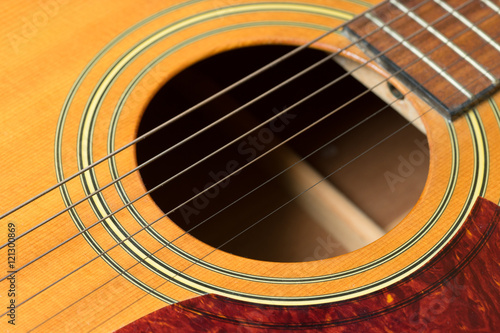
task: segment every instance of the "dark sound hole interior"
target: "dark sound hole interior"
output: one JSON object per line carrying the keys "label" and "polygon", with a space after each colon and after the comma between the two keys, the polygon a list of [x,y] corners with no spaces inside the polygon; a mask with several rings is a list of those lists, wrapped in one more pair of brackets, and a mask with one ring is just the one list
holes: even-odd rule
{"label": "dark sound hole interior", "polygon": [[[308,49],[201,107],[138,144],[137,161],[141,164],[206,127],[212,126],[139,171],[148,190],[173,177],[168,183],[151,194],[155,202],[179,226],[201,241],[232,254],[260,260],[284,262],[318,260],[352,251],[353,247],[345,241],[350,237],[349,231],[329,225],[330,198],[323,202],[317,188],[334,188],[357,207],[384,233],[396,225],[415,204],[424,186],[428,168],[428,152],[426,137],[411,125],[389,138],[385,138],[402,127],[408,122],[373,94],[366,94],[297,136],[296,134],[365,91],[365,87],[349,76],[259,128],[254,128],[345,73],[334,61],[329,61],[215,125],[216,121],[305,68],[326,56],[322,51]],[[145,111],[138,132],[140,136],[292,49],[287,46],[257,46],[228,51],[201,61],[186,69],[170,80],[156,94]],[[207,188],[241,168],[236,174],[203,192]],[[326,178],[319,187],[313,185],[322,178]],[[220,153],[212,153],[227,145]],[[295,164],[306,156],[305,161]]]}

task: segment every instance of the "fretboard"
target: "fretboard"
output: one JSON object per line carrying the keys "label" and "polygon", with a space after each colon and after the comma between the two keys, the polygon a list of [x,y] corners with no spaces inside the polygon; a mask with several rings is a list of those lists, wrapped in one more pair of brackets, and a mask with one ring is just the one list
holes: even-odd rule
{"label": "fretboard", "polygon": [[500,4],[498,0],[388,0],[353,21],[345,28],[345,32],[390,72],[414,91],[434,108],[451,118],[470,108],[493,92],[499,86],[500,72]]}

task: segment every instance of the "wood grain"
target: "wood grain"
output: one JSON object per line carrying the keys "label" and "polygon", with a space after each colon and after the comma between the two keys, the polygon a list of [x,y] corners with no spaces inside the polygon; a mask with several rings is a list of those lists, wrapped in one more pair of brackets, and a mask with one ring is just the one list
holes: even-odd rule
{"label": "wood grain", "polygon": [[[371,32],[375,32],[361,42],[372,54],[380,54],[380,63],[405,82],[420,92],[420,96],[436,107],[440,107],[444,114],[455,116],[465,109],[469,109],[491,91],[495,90],[500,76],[500,68],[490,60],[497,57],[499,51],[488,41],[472,30],[436,2],[396,1],[394,3],[388,2],[370,12],[370,15],[381,22],[388,24],[390,30],[408,42],[408,45],[403,45],[388,31],[382,30],[369,16],[363,16],[347,25],[351,35],[361,38]],[[495,43],[500,37],[493,27],[500,25],[500,19],[492,9],[482,5],[481,0],[449,4],[460,16],[474,24]],[[410,47],[417,49],[423,56],[417,55]],[[436,68],[432,67],[423,57],[435,64]],[[457,52],[457,49],[463,51],[467,58]],[[445,77],[441,73],[448,75],[451,80]]]}
{"label": "wood grain", "polygon": [[[113,331],[167,305],[205,294],[216,294],[238,300],[286,306],[308,305],[344,301],[386,288],[420,269],[448,243],[464,223],[478,196],[497,203],[500,199],[500,153],[495,144],[500,140],[498,94],[450,124],[396,80],[390,82],[401,91],[422,117],[430,147],[430,164],[428,180],[418,203],[399,225],[376,242],[348,254],[324,260],[300,263],[264,262],[236,256],[215,249],[188,235],[182,237],[169,247],[164,246],[184,232],[166,217],[154,225],[155,233],[142,231],[121,246],[115,246],[125,236],[143,229],[139,215],[149,224],[164,215],[148,196],[133,204],[137,213],[125,209],[116,214],[116,220],[100,224],[16,273],[16,326],[9,325],[5,315],[0,318],[0,330],[18,332],[33,331],[104,332]],[[301,45],[364,11],[380,1],[249,1],[151,1],[140,3],[126,0],[118,2],[45,0],[40,2],[26,1],[1,3],[2,11],[0,69],[1,128],[0,212],[6,212],[79,170],[90,159],[95,161],[108,154],[108,146],[116,149],[134,140],[141,115],[153,95],[169,79],[189,65],[213,54],[237,47],[272,43]],[[70,213],[65,213],[15,241],[17,252],[16,270],[25,265],[97,221],[101,215],[99,203],[105,202],[111,212],[124,206],[124,200],[115,186],[103,190],[102,200],[87,200]],[[86,186],[105,185],[114,178],[108,162],[96,166],[88,181],[78,177],[66,184],[66,191],[55,190],[2,220],[1,226],[14,222],[19,236],[86,195]],[[131,200],[146,192],[138,172],[122,180],[122,189]],[[117,174],[122,175],[137,166],[133,147],[117,155],[115,161]],[[316,43],[314,47],[333,52],[351,44],[344,36],[333,34]],[[368,59],[359,49],[351,46],[341,53],[360,64]],[[368,67],[387,77],[388,73],[370,61]],[[6,251],[3,247],[1,278],[5,278]],[[10,288],[10,282],[4,279],[0,284],[2,295]],[[114,246],[104,259],[92,259]],[[5,297],[0,305],[6,310]],[[79,126],[88,119],[88,127]],[[123,230],[114,234],[114,226]],[[88,137],[78,135],[88,130]]]}
{"label": "wood grain", "polygon": [[[486,200],[479,198],[462,229],[442,251],[414,274],[389,287],[373,293],[347,301],[306,307],[291,307],[269,306],[235,301],[216,295],[205,295],[163,308],[120,329],[116,333],[141,332],[163,332],[181,330],[185,332],[196,332],[202,330],[209,332],[247,330],[251,332],[278,332],[284,330],[290,331],[315,332],[319,330],[327,332],[349,332],[356,331],[391,332],[401,331],[422,332],[447,331],[493,331],[500,323],[500,306],[498,302],[499,292],[496,281],[499,275],[497,263],[500,259],[496,246],[500,239],[499,225],[500,221],[500,207]],[[493,278],[486,280],[475,272],[481,271]]]}

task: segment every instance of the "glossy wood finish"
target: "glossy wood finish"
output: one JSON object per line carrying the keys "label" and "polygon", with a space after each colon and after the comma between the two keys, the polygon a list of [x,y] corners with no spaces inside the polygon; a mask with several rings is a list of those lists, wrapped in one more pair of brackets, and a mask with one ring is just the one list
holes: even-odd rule
{"label": "glossy wood finish", "polygon": [[[116,219],[100,224],[16,273],[17,326],[8,325],[5,315],[0,318],[0,331],[112,331],[167,305],[212,292],[245,301],[292,306],[318,304],[349,300],[385,288],[416,272],[444,247],[461,228],[478,195],[497,203],[500,199],[500,154],[495,143],[500,141],[500,97],[496,96],[451,123],[420,101],[399,82],[391,80],[421,114],[430,145],[430,166],[427,184],[418,203],[399,225],[379,240],[359,250],[331,259],[300,263],[261,262],[218,251],[188,235],[165,247],[184,232],[167,218],[148,196],[134,203],[134,210],[123,210],[115,214]],[[67,2],[54,0],[39,3],[28,1],[2,4],[3,22],[0,60],[2,77],[0,93],[2,102],[1,125],[0,211],[4,212],[36,195],[89,163],[134,140],[140,117],[149,100],[165,81],[187,66],[212,54],[236,47],[266,43],[303,44],[360,13],[379,1],[218,1],[150,1],[139,4],[135,1],[108,2],[96,1]],[[101,200],[87,200],[69,213],[65,213],[16,241],[17,270],[97,221],[103,212],[118,210],[128,201],[145,194],[145,189],[137,172],[121,181],[121,188],[112,186],[103,191]],[[132,148],[119,153],[112,163],[102,163],[84,177],[72,180],[63,188],[52,192],[2,220],[2,225],[12,221],[20,235],[80,199],[97,183],[101,186],[137,167]],[[350,43],[344,36],[333,34],[316,43],[315,47],[334,52]],[[360,63],[367,58],[356,48],[347,48],[342,54]],[[0,284],[0,292],[10,289],[6,271]],[[152,232],[140,231],[144,224],[158,220]],[[367,66],[387,77],[386,72],[370,61]],[[116,243],[137,232],[132,242]],[[113,247],[102,259],[92,259]]]}
{"label": "glossy wood finish", "polygon": [[[406,83],[421,93],[419,95],[444,113],[454,116],[475,104],[497,88],[500,77],[500,67],[495,60],[500,52],[500,36],[498,29],[500,18],[495,11],[480,0],[468,1],[453,1],[449,2],[435,1],[425,2],[413,0],[403,1],[392,0],[376,8],[348,25],[349,33],[356,39],[363,39],[360,43],[374,55],[381,55],[379,62]],[[388,24],[382,30],[377,23]],[[403,45],[398,38],[406,40]],[[367,39],[362,38],[372,33]],[[472,29],[467,23],[474,25]]]}
{"label": "glossy wood finish", "polygon": [[[220,330],[234,331],[247,329],[252,332],[279,332],[283,330],[291,331],[314,332],[319,330],[327,332],[349,332],[356,331],[391,332],[476,331],[493,332],[500,323],[500,293],[496,280],[499,276],[498,263],[500,259],[496,246],[500,240],[500,207],[481,198],[476,203],[466,223],[447,246],[430,261],[411,276],[389,287],[367,295],[342,302],[326,304],[318,306],[292,307],[269,306],[235,301],[228,298],[215,295],[202,296],[166,307],[140,319],[117,331],[119,333],[172,331],[195,332],[201,331],[216,332]],[[477,274],[480,270],[484,274]]]}

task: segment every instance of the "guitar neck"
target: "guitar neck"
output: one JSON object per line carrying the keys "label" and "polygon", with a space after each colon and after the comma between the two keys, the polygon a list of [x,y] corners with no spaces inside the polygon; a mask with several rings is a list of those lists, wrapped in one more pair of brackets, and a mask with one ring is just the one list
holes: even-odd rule
{"label": "guitar neck", "polygon": [[388,0],[353,21],[346,27],[345,32],[353,39],[358,41],[360,46],[373,56],[392,74],[396,76],[410,88],[415,90],[425,101],[445,115],[452,118],[476,104],[498,87],[500,75],[500,67],[498,63],[500,56],[500,37],[498,29],[500,25],[499,6],[491,0],[448,1],[440,0],[421,1],[413,0]]}

